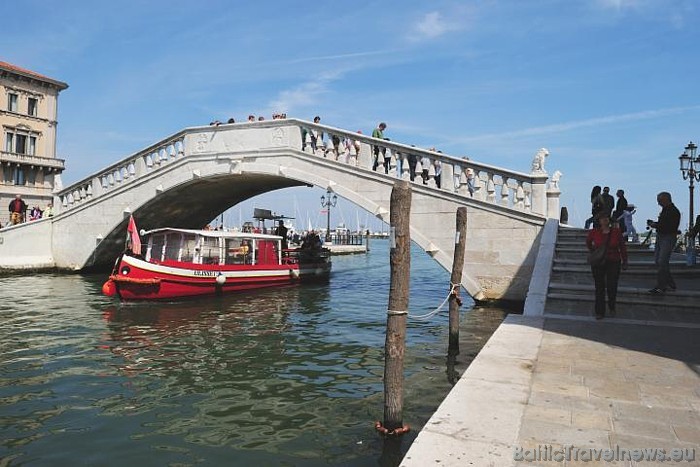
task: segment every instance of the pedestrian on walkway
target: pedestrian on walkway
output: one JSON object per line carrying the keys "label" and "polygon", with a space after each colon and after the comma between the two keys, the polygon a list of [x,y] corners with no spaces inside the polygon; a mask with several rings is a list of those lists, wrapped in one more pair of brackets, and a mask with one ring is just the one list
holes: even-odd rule
{"label": "pedestrian on walkway", "polygon": [[592,223],[594,227],[597,227],[596,222],[596,218],[599,212],[604,209],[604,203],[601,192],[602,188],[598,185],[593,187],[591,194],[591,210],[592,216],[585,221],[585,228],[587,231],[590,227]]}
{"label": "pedestrian on walkway", "polygon": [[596,221],[597,226],[589,231],[586,240],[586,245],[589,251],[602,247],[606,248],[605,261],[601,264],[592,264],[591,268],[595,286],[595,306],[594,310],[596,319],[601,319],[605,316],[606,302],[606,291],[607,293],[607,303],[610,316],[614,316],[616,311],[616,299],[620,270],[627,268],[628,260],[626,245],[620,229],[611,225],[610,214],[606,209],[598,213]]}
{"label": "pedestrian on walkway", "polygon": [[657,195],[657,202],[662,208],[657,221],[648,220],[646,225],[657,230],[655,245],[655,263],[657,267],[657,281],[655,287],[649,290],[649,293],[658,295],[663,294],[668,290],[676,291],[676,284],[670,272],[670,257],[676,243],[680,221],[680,213],[673,203],[671,194],[667,192],[662,192]]}
{"label": "pedestrian on walkway", "polygon": [[19,224],[25,221],[26,212],[28,207],[24,200],[22,200],[21,195],[17,194],[14,200],[13,199],[9,204],[10,222],[13,226]]}

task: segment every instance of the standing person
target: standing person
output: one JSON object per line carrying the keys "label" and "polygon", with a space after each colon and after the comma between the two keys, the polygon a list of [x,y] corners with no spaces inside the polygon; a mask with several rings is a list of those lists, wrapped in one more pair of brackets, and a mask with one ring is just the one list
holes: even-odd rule
{"label": "standing person", "polygon": [[585,230],[589,229],[591,224],[596,225],[596,217],[599,212],[604,208],[604,204],[603,199],[601,193],[601,187],[597,185],[593,187],[590,198],[592,207],[591,210],[592,216],[585,221]]}
{"label": "standing person", "polygon": [[467,186],[470,196],[474,197],[473,196],[475,191],[475,180],[476,178],[474,170],[471,168],[467,168],[466,170]]}
{"label": "standing person", "polygon": [[629,204],[625,210],[618,219],[618,221],[622,227],[623,223],[625,227],[624,232],[626,237],[632,234],[632,242],[638,242],[639,238],[635,228],[633,224],[633,216],[636,212],[636,208],[634,204]]}
{"label": "standing person", "polygon": [[[386,153],[386,148],[376,145],[376,143],[373,147],[373,151],[374,159],[372,169],[375,172],[379,164],[379,155],[381,151],[383,159]],[[372,135],[373,138],[384,139],[383,133],[387,126],[385,122],[380,122],[378,126],[373,130]]]}
{"label": "standing person", "polygon": [[[416,170],[418,159],[418,158],[417,154],[413,152],[409,152],[407,155],[407,159],[409,168],[409,175],[410,181],[414,181],[416,176]],[[413,144],[412,147],[414,147]]]}
{"label": "standing person", "polygon": [[439,159],[435,159],[433,163],[435,172],[434,177],[435,182],[437,188],[441,188],[441,177],[442,167],[441,162]]}
{"label": "standing person", "polygon": [[680,220],[680,212],[672,202],[671,194],[667,192],[662,192],[657,195],[657,202],[662,208],[657,221],[647,220],[647,225],[657,230],[655,245],[655,263],[657,267],[657,279],[656,286],[648,291],[649,293],[656,294],[664,294],[667,290],[676,291],[676,284],[670,273],[670,257],[676,242]]}
{"label": "standing person", "polygon": [[611,215],[615,206],[615,201],[612,195],[610,195],[610,188],[606,186],[603,189],[602,197],[604,206],[608,213],[608,215]]}
{"label": "standing person", "polygon": [[[616,205],[612,217],[613,222],[619,221],[619,219],[627,209],[628,203],[624,195],[624,190],[618,189],[616,193],[617,199]],[[626,226],[623,222],[619,225],[623,233],[627,232],[626,231]]]}
{"label": "standing person", "polygon": [[[320,141],[322,147],[323,143],[323,132],[317,129],[312,129],[310,135],[310,140],[312,151],[315,155]],[[320,116],[315,116],[313,120],[314,124],[320,124]],[[325,157],[325,151],[324,154]]]}
{"label": "standing person", "polygon": [[607,290],[608,308],[611,316],[615,316],[616,306],[616,299],[620,269],[626,269],[628,261],[626,246],[620,229],[611,226],[610,213],[604,210],[597,214],[597,226],[589,231],[586,240],[586,245],[589,251],[607,245],[604,263],[599,265],[590,265],[595,285],[595,319],[602,319],[605,315],[605,299]]}
{"label": "standing person", "polygon": [[10,221],[11,224],[14,225],[24,222],[27,209],[27,204],[21,199],[21,195],[17,194],[14,200],[9,203]]}

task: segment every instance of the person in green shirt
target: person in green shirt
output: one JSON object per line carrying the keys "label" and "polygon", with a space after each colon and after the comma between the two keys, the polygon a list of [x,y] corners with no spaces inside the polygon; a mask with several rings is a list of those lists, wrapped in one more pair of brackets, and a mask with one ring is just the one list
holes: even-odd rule
{"label": "person in green shirt", "polygon": [[[373,149],[374,158],[372,170],[376,171],[379,161],[379,153],[382,152],[382,160],[386,152],[386,148],[374,144]],[[382,122],[373,130],[372,135],[373,138],[384,139],[383,131],[386,129],[386,123]]]}

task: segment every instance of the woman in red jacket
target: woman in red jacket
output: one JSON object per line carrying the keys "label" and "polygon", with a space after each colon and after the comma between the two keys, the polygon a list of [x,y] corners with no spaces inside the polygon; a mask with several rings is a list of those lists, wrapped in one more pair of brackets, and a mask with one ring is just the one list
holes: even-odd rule
{"label": "woman in red jacket", "polygon": [[607,243],[606,261],[601,265],[591,265],[595,286],[595,319],[602,319],[605,315],[605,298],[607,289],[608,307],[611,316],[615,315],[616,298],[619,278],[621,268],[626,270],[628,261],[626,245],[621,230],[616,227],[611,227],[610,213],[604,210],[597,215],[597,227],[589,231],[586,241],[586,246],[590,251]]}

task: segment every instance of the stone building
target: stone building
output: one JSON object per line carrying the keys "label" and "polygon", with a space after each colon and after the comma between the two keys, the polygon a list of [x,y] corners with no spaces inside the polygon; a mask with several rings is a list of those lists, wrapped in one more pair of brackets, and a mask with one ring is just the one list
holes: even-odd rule
{"label": "stone building", "polygon": [[52,199],[52,194],[55,188],[60,188],[60,174],[65,168],[63,159],[56,158],[57,110],[58,94],[69,86],[65,83],[5,62],[0,61],[0,123],[2,132],[0,137],[0,225],[5,226],[9,219],[8,205],[15,195],[20,194],[29,207],[38,206],[43,210]]}

